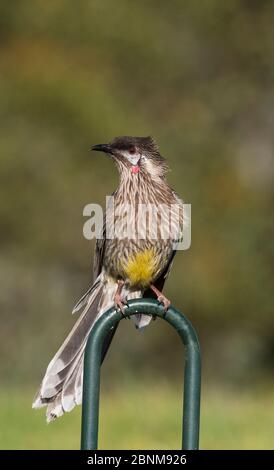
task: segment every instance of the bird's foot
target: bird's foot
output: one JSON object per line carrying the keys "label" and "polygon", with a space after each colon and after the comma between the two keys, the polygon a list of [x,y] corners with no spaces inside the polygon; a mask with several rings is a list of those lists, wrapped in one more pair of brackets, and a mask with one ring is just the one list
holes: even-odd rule
{"label": "bird's foot", "polygon": [[128,318],[127,317],[124,313],[124,308],[126,304],[127,306],[127,301],[123,298],[121,294],[124,283],[124,281],[120,280],[117,281],[118,287],[117,285],[117,290],[114,296],[114,303],[116,310],[121,312],[121,313],[124,318]]}
{"label": "bird's foot", "polygon": [[163,304],[165,312],[167,311],[171,304],[171,301],[162,294],[161,295],[157,297],[157,300],[162,304]]}
{"label": "bird's foot", "polygon": [[158,290],[154,285],[150,285],[150,289],[156,294],[157,299],[164,307],[164,311],[166,312],[170,306],[171,305],[171,301],[166,297],[163,294],[163,293]]}
{"label": "bird's foot", "polygon": [[120,294],[115,294],[114,299],[114,303],[116,310],[119,310],[122,314],[125,319],[126,317],[126,315],[124,313],[124,308],[127,304],[125,300],[122,298]]}

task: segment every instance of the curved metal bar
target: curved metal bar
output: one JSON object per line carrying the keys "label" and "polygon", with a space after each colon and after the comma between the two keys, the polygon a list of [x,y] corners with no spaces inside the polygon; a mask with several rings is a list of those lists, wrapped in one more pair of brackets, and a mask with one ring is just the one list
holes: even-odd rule
{"label": "curved metal bar", "polygon": [[[185,346],[185,362],[184,385],[183,412],[183,429],[182,448],[186,450],[198,449],[199,441],[200,403],[201,375],[201,359],[198,339],[195,331],[189,320],[181,313],[172,306],[165,313],[163,306],[157,301],[153,299],[138,299],[134,300],[130,300],[124,310],[124,315],[129,316],[138,313],[144,313],[160,317],[165,320],[174,327],[180,336]],[[101,352],[104,339],[112,327],[123,318],[122,313],[118,311],[113,307],[104,313],[96,322],[93,327],[88,339],[85,352],[84,367],[83,392],[82,421],[81,449],[90,450],[96,450],[98,445],[98,431],[99,409]]]}

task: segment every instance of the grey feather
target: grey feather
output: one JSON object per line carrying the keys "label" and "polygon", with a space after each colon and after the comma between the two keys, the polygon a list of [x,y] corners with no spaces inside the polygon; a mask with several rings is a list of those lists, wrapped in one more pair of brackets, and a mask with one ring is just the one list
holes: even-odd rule
{"label": "grey feather", "polygon": [[88,302],[90,299],[92,292],[94,292],[96,288],[100,282],[100,279],[97,279],[95,282],[88,290],[80,299],[73,308],[72,313],[73,314],[77,312],[83,308]]}
{"label": "grey feather", "polygon": [[70,333],[59,350],[55,355],[48,367],[42,383],[33,403],[33,408],[39,408],[43,406],[47,406],[47,422],[52,421],[64,413],[73,409],[75,405],[81,402],[82,398],[82,381],[83,357],[87,339],[93,325],[97,318],[107,309],[113,305],[113,298],[117,287],[115,283],[105,283],[101,281],[96,283],[96,287],[89,290],[90,295],[86,303],[86,307]]}

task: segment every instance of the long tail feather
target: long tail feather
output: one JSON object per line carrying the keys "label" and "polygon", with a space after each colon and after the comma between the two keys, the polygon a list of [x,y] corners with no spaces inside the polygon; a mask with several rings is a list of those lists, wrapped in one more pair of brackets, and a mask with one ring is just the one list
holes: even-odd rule
{"label": "long tail feather", "polygon": [[72,313],[73,314],[77,312],[83,308],[88,302],[92,293],[96,288],[100,282],[100,277],[98,277],[94,283],[88,290],[80,299],[73,308]]}
{"label": "long tail feather", "polygon": [[[82,400],[83,356],[84,358],[84,351],[89,334],[95,321],[106,309],[110,308],[113,303],[114,294],[117,287],[115,283],[105,283],[99,277],[85,296],[85,301],[82,300],[82,307],[85,306],[81,315],[62,345],[49,364],[39,390],[33,402],[33,408],[39,408],[43,406],[47,406],[47,421],[50,422],[63,414],[64,412],[72,410],[76,404],[80,404]],[[112,330],[109,335],[103,349],[102,357],[109,345],[115,330]]]}
{"label": "long tail feather", "polygon": [[[115,282],[105,282],[101,274],[93,285],[75,306],[74,311],[84,308],[82,313],[69,334],[49,364],[38,392],[33,403],[33,408],[39,408],[47,405],[46,417],[48,422],[52,421],[61,416],[66,412],[71,411],[74,407],[82,402],[83,363],[85,346],[90,332],[96,319],[100,316],[113,305],[114,296],[117,286]],[[117,327],[117,325],[111,329],[104,342],[102,350],[102,362],[104,358]],[[135,323],[138,328],[141,328],[150,322],[151,317],[146,314],[136,315]],[[127,291],[127,298],[135,298],[139,297],[143,294],[138,291],[130,292]]]}

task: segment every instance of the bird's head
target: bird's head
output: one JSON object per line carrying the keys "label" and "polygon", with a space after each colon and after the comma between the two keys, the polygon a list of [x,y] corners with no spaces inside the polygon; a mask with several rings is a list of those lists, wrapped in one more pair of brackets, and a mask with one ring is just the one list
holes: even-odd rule
{"label": "bird's head", "polygon": [[150,137],[138,137],[124,136],[114,138],[110,143],[95,145],[91,148],[92,150],[104,152],[111,156],[115,161],[120,172],[127,172],[132,174],[145,173],[149,174],[153,177],[163,177],[168,168],[165,159],[161,155],[155,141]]}

